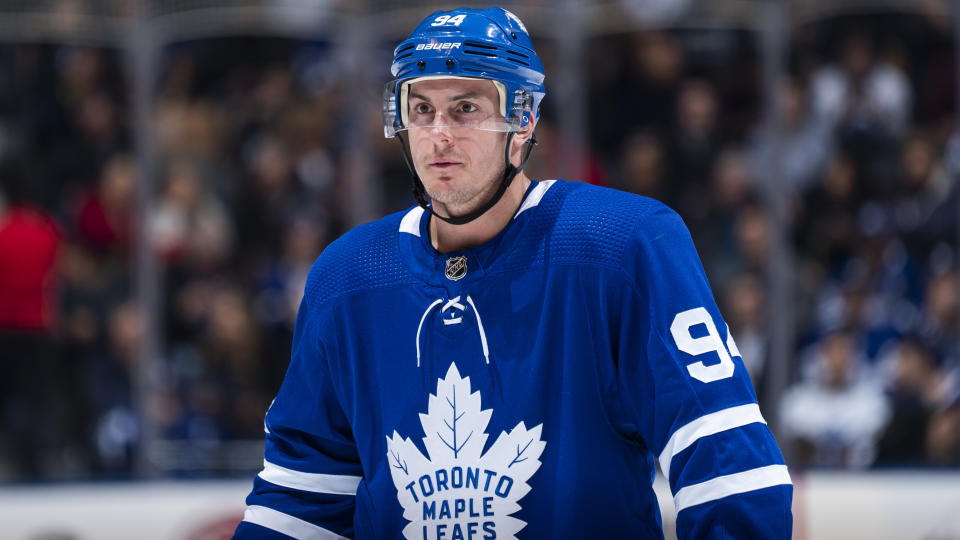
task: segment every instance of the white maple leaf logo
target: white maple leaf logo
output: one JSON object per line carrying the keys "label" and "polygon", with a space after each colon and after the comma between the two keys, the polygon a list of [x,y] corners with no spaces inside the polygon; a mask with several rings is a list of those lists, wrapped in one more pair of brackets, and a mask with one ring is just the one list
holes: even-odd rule
{"label": "white maple leaf logo", "polygon": [[409,522],[402,532],[406,538],[421,540],[443,538],[513,538],[527,523],[511,516],[522,507],[517,502],[531,490],[528,481],[541,464],[539,458],[547,443],[541,439],[542,424],[528,430],[522,421],[509,432],[503,431],[487,452],[481,455],[488,436],[485,431],[492,413],[492,409],[482,410],[480,391],[471,393],[470,377],[462,378],[453,362],[445,377],[438,380],[436,394],[429,395],[427,413],[419,416],[425,435],[423,441],[430,458],[425,458],[409,437],[404,439],[395,431],[387,440],[387,456],[399,501],[404,510],[403,517]]}

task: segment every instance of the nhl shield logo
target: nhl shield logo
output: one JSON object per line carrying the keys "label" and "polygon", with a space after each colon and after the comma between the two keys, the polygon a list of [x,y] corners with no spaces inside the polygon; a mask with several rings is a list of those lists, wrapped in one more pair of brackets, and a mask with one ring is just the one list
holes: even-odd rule
{"label": "nhl shield logo", "polygon": [[446,262],[445,275],[448,279],[455,281],[462,279],[467,274],[467,258],[463,256],[450,257]]}

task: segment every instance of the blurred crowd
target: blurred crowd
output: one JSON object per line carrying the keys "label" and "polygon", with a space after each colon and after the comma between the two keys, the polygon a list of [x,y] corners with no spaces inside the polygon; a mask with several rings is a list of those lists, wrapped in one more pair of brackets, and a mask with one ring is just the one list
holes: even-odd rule
{"label": "blurred crowd", "polygon": [[[776,118],[765,117],[758,55],[750,36],[731,32],[650,32],[596,41],[591,51],[591,140],[608,184],[663,200],[677,210],[689,226],[717,298],[756,386],[761,405],[793,467],[960,466],[960,326],[957,236],[960,220],[957,178],[960,173],[960,141],[956,134],[956,62],[949,18],[898,14],[837,19],[798,27],[791,37],[790,58],[773,102]],[[787,390],[770,386],[771,323],[784,308],[796,324]],[[792,254],[786,281],[770,275],[778,241]],[[788,286],[789,306],[771,306],[771,286]]]}
{"label": "blurred crowd", "polygon": [[[137,466],[137,445],[149,428],[153,437],[208,449],[208,455],[180,464],[175,456],[151,456],[151,467],[187,474],[222,473],[259,463],[255,455],[237,465],[223,455],[223,442],[262,439],[264,414],[280,383],[288,361],[294,319],[308,270],[339,224],[336,188],[338,141],[334,132],[341,90],[317,60],[327,58],[323,44],[264,39],[226,39],[165,49],[154,111],[157,154],[155,206],[147,216],[138,215],[138,177],[127,80],[120,51],[47,45],[3,46],[2,138],[4,162],[0,224],[0,365],[15,376],[1,378],[0,479],[129,476]],[[148,238],[159,267],[160,357],[151,370],[139,362],[146,319],[136,289],[137,238]]]}
{"label": "blurred crowd", "polygon": [[[157,156],[155,205],[147,215],[138,215],[139,180],[125,57],[117,50],[34,44],[0,44],[0,368],[0,481],[128,476],[137,471],[138,445],[149,428],[151,437],[204,449],[187,464],[173,456],[147,456],[170,474],[224,474],[258,466],[259,449],[240,462],[223,454],[231,441],[263,440],[263,416],[286,370],[296,311],[310,264],[350,222],[346,124],[368,122],[374,197],[381,214],[413,205],[399,147],[379,137],[379,98],[351,87],[328,44],[253,37],[197,41],[164,49],[154,110]],[[548,93],[529,170],[532,178],[573,178],[655,197],[676,208],[690,228],[715,293],[758,391],[762,406],[793,466],[846,468],[960,465],[960,279],[958,269],[960,139],[956,139],[956,62],[949,18],[899,15],[843,18],[802,26],[792,34],[788,74],[776,94],[777,123],[764,121],[761,63],[755,35],[731,30],[643,31],[591,38],[586,59],[589,141],[578,172],[560,168],[572,145],[558,129],[564,112],[550,98],[550,73],[557,71],[551,42],[537,44],[547,63]],[[790,310],[796,323],[789,389],[774,396],[769,391],[771,250],[779,239],[793,251]],[[146,319],[136,292],[138,238],[146,238],[158,262],[160,356],[148,371],[140,361]],[[783,237],[772,224],[771,201],[782,201]],[[384,47],[379,75],[388,79],[389,47]],[[370,101],[359,118],[350,99]]]}

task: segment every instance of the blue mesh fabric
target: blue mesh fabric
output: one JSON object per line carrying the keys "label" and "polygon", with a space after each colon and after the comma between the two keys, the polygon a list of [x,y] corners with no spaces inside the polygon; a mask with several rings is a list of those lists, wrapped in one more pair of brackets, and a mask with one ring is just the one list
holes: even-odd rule
{"label": "blue mesh fabric", "polygon": [[[531,221],[513,246],[504,246],[507,252],[491,271],[495,274],[528,270],[534,267],[558,265],[585,265],[620,270],[624,268],[623,256],[629,239],[641,218],[663,205],[651,199],[577,182],[557,182],[536,208],[528,210]],[[314,302],[321,303],[356,291],[407,284],[420,283],[400,258],[397,247],[397,229],[405,212],[401,212],[355,228],[328,246],[313,267],[306,292]]]}
{"label": "blue mesh fabric", "polygon": [[529,210],[532,221],[517,244],[495,272],[512,272],[542,265],[590,265],[619,270],[623,268],[623,257],[629,237],[641,219],[662,204],[650,199],[635,195],[576,182],[559,182],[550,189],[559,192],[548,193],[536,208]]}
{"label": "blue mesh fabric", "polygon": [[397,246],[397,233],[403,212],[355,228],[342,236],[327,247],[313,266],[307,285],[306,294],[319,304],[353,292],[416,282],[399,256]]}

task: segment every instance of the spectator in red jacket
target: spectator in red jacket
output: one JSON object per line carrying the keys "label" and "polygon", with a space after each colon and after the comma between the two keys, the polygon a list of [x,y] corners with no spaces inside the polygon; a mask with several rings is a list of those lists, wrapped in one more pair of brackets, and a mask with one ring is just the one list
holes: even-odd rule
{"label": "spectator in red jacket", "polygon": [[52,218],[34,202],[31,192],[38,192],[36,183],[18,165],[6,165],[0,171],[0,181],[7,204],[0,212],[0,368],[5,373],[0,379],[0,464],[14,465],[12,470],[35,476],[39,474],[41,463],[56,444],[56,438],[61,432],[58,411],[63,411],[61,393],[57,391],[56,361],[57,357],[52,332],[55,324],[56,266],[58,248],[61,240],[59,230]]}

